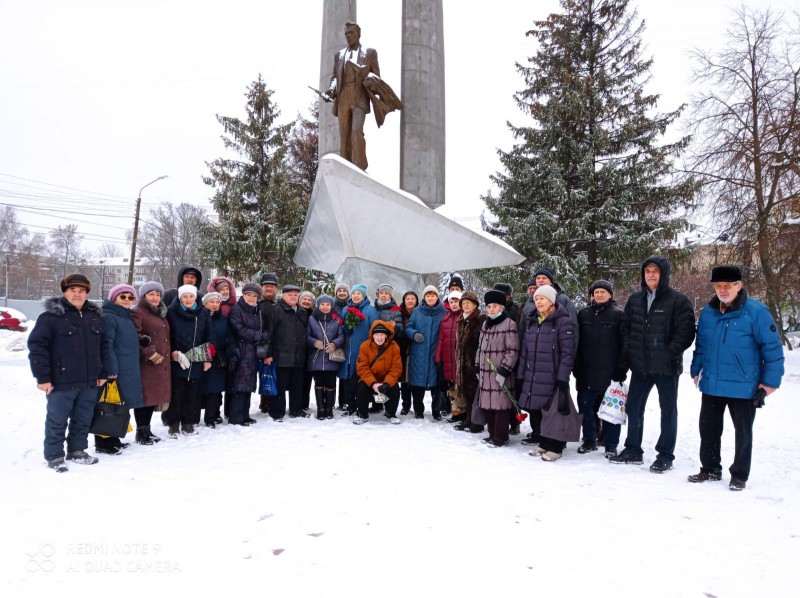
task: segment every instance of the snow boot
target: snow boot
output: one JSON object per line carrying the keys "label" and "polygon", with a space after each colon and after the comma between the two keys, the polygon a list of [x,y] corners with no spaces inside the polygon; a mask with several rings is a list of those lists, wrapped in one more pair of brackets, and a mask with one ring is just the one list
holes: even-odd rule
{"label": "snow boot", "polygon": [[658,458],[657,458],[650,467],[650,472],[658,474],[662,474],[674,468],[673,467],[672,462]]}
{"label": "snow boot", "polygon": [[321,387],[315,387],[314,389],[316,405],[316,419],[321,420],[325,419],[327,414],[326,401],[326,390]]}
{"label": "snow boot", "polygon": [[596,441],[584,440],[583,444],[576,450],[580,454],[584,454],[598,450],[598,445]]}
{"label": "snow boot", "polygon": [[732,491],[743,491],[746,486],[746,482],[737,478],[731,478],[729,485],[729,489]]}
{"label": "snow boot", "polygon": [[74,451],[67,454],[66,460],[74,462],[80,464],[89,465],[96,464],[99,460],[95,457],[91,456],[83,450],[78,451]]}
{"label": "snow boot", "polygon": [[138,426],[136,432],[135,440],[138,444],[147,445],[151,445],[155,442],[150,438],[150,433],[149,426]]}
{"label": "snow boot", "polygon": [[717,471],[706,471],[702,469],[699,473],[688,476],[687,480],[692,483],[702,483],[706,481],[720,481],[722,478],[722,474],[721,470]]}
{"label": "snow boot", "polygon": [[190,424],[182,424],[181,427],[181,433],[188,436],[193,435],[197,435],[198,433],[193,424],[189,423]]}
{"label": "snow boot", "polygon": [[635,454],[626,449],[617,455],[609,458],[610,463],[618,464],[622,464],[641,465],[643,462],[643,456]]}
{"label": "snow boot", "polygon": [[68,471],[68,468],[63,457],[57,457],[47,461],[49,469],[52,469],[58,473],[62,473]]}
{"label": "snow boot", "polygon": [[168,438],[172,439],[176,439],[179,437],[180,433],[179,425],[178,424],[174,424],[169,426],[168,433]]}

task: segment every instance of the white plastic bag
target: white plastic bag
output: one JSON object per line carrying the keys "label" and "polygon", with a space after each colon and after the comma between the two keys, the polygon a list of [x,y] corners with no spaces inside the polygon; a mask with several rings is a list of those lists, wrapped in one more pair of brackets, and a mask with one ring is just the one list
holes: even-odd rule
{"label": "white plastic bag", "polygon": [[612,382],[606,391],[598,412],[598,417],[603,420],[613,424],[625,424],[627,419],[625,406],[627,401],[628,390],[624,383]]}

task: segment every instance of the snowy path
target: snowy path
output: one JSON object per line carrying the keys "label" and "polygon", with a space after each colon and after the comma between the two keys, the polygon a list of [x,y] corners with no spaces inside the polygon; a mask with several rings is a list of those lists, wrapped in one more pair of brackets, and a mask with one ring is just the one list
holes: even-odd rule
{"label": "snowy path", "polygon": [[[613,466],[599,452],[581,456],[570,443],[563,459],[552,464],[531,458],[515,436],[509,448],[491,450],[479,442],[481,436],[454,431],[450,425],[404,418],[400,427],[374,417],[360,428],[344,417],[328,422],[289,420],[281,425],[263,420],[249,428],[224,427],[149,447],[134,445],[122,457],[105,457],[94,467],[73,466],[60,476],[46,469],[41,453],[45,405],[28,370],[26,352],[4,351],[8,336],[0,339],[0,377],[4,392],[0,401],[3,495],[0,587],[4,596],[87,595],[99,589],[117,596],[160,596],[179,589],[237,592],[253,590],[276,596],[329,596],[488,595],[531,596],[547,593],[562,596],[789,596],[800,547],[800,482],[796,400],[800,386],[800,353],[788,354],[784,386],[756,416],[753,469],[747,491],[735,494],[726,487],[734,440],[729,419],[723,442],[724,482],[693,485],[684,480],[699,469],[697,422],[700,398],[687,375],[682,376],[676,468],[660,477],[647,472],[657,435],[657,397],[652,394],[645,425],[645,465]],[[153,431],[164,436],[160,422]]]}

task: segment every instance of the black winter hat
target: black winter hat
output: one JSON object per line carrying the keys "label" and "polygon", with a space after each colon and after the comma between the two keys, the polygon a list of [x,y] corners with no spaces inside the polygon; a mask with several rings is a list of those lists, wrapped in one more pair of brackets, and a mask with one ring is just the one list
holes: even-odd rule
{"label": "black winter hat", "polygon": [[541,268],[534,272],[532,279],[528,284],[528,286],[536,286],[536,277],[540,275],[546,276],[550,281],[550,285],[553,286],[555,282],[554,273],[553,275],[552,271],[546,268]]}
{"label": "black winter hat", "polygon": [[590,286],[589,290],[589,294],[593,295],[594,291],[599,288],[605,290],[613,296],[614,292],[612,282],[602,279],[596,281]]}
{"label": "black winter hat", "polygon": [[506,294],[501,290],[494,289],[487,292],[484,297],[484,302],[487,306],[491,303],[500,304],[498,305],[506,306],[507,301],[506,298]]}
{"label": "black winter hat", "polygon": [[260,282],[261,285],[268,284],[272,284],[276,286],[278,285],[278,279],[276,274],[272,272],[269,272],[262,275]]}
{"label": "black winter hat", "polygon": [[392,333],[385,324],[377,324],[372,330],[372,335],[379,333],[382,333],[387,335],[387,336],[392,334]]}
{"label": "black winter hat", "polygon": [[464,284],[462,278],[458,275],[453,275],[450,280],[447,286],[448,290],[449,289],[454,286],[457,286],[463,293],[464,289]]}
{"label": "black winter hat", "polygon": [[738,282],[743,280],[741,268],[737,266],[717,266],[712,269],[711,280],[712,283],[721,282]]}
{"label": "black winter hat", "polygon": [[[499,291],[503,292],[506,296],[511,296],[513,293],[513,289],[511,285],[507,283],[496,283],[493,288],[493,290]],[[505,302],[502,304],[505,305]]]}
{"label": "black winter hat", "polygon": [[250,292],[256,294],[260,299],[262,295],[261,286],[253,282],[249,282],[244,285],[242,290],[242,294]]}

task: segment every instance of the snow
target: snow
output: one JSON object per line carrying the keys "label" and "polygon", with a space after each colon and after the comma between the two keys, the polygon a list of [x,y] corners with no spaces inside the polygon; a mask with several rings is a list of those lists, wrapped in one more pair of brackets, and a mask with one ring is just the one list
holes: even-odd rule
{"label": "snow", "polygon": [[1,476],[7,485],[1,510],[3,596],[89,595],[99,590],[118,596],[167,595],[172,589],[206,597],[219,590],[282,596],[367,596],[450,595],[665,596],[788,596],[800,547],[800,472],[795,399],[800,388],[800,352],[788,352],[784,385],[757,414],[752,473],[745,492],[731,493],[726,486],[734,439],[729,418],[723,440],[724,482],[689,485],[685,476],[699,471],[697,421],[700,399],[687,373],[681,377],[679,435],[674,470],[658,477],[647,470],[659,431],[656,391],[649,400],[645,425],[645,465],[610,465],[599,452],[578,456],[574,442],[559,461],[550,464],[531,457],[515,436],[509,448],[487,449],[478,436],[456,431],[448,424],[404,418],[398,427],[375,415],[363,426],[353,426],[349,417],[321,422],[311,419],[273,423],[251,409],[259,424],[246,428],[201,429],[200,435],[168,441],[156,414],[153,431],[165,439],[151,447],[132,445],[122,457],[103,456],[96,466],[71,465],[67,474],[48,471],[41,454],[45,403],[29,371],[26,352],[4,350],[0,342],[0,378],[5,386],[0,409],[3,420]]}

